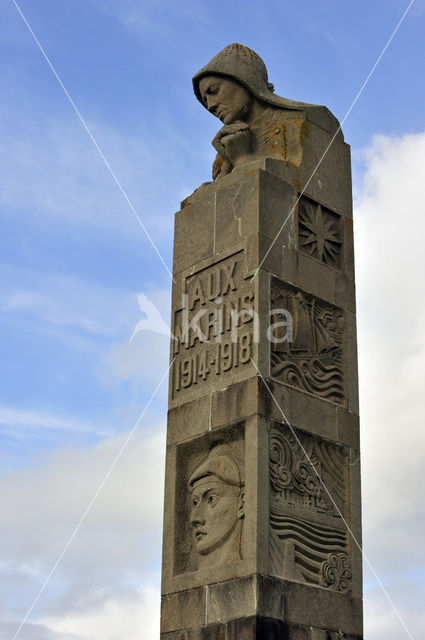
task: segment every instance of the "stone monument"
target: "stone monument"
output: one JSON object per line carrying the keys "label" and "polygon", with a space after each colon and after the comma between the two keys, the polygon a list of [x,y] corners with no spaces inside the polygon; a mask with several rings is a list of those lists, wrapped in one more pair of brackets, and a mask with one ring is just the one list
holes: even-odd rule
{"label": "stone monument", "polygon": [[175,218],[172,307],[172,328],[164,517],[161,640],[329,640],[362,638],[362,595],[359,430],[350,152],[334,116],[325,108],[275,96],[264,63],[256,53],[237,43],[225,48],[193,77],[194,95],[223,125],[212,142],[217,154],[213,167],[213,181],[202,185],[184,201]]}

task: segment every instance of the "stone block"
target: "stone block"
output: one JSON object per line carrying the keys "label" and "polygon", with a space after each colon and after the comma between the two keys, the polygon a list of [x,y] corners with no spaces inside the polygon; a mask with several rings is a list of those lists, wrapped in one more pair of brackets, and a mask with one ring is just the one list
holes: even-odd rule
{"label": "stone block", "polygon": [[309,178],[313,174],[312,179],[307,187],[308,193],[314,199],[333,210],[352,217],[351,173],[350,150],[349,145],[336,137],[330,146],[329,133],[312,123],[309,138],[311,145],[310,149],[306,148],[304,156],[305,160],[302,167],[304,175],[301,179],[304,184],[303,177]]}
{"label": "stone block", "polygon": [[271,280],[271,275],[263,270],[259,270],[255,281],[256,287],[256,297],[257,301],[258,325],[257,339],[254,345],[254,360],[257,368],[263,376],[267,376],[270,369],[270,348],[269,348],[271,336],[270,335],[270,327],[273,322],[273,317],[270,300]]}
{"label": "stone block", "polygon": [[253,277],[257,272],[257,268],[261,265],[261,270],[277,275],[281,274],[282,268],[282,244],[278,241],[275,242],[270,238],[262,234],[256,234],[247,238],[247,245],[248,267],[249,272]]}
{"label": "stone block", "polygon": [[182,630],[184,631],[179,631],[167,633],[161,633],[160,636],[160,640],[192,640],[190,631],[188,630]]}
{"label": "stone block", "polygon": [[355,413],[353,413],[341,407],[336,407],[336,415],[337,441],[355,449],[360,449],[359,416]]}
{"label": "stone block", "polygon": [[247,177],[241,175],[240,179],[234,180],[221,188],[217,187],[216,196],[215,245],[215,252],[219,252],[239,243],[256,232],[258,228],[258,172],[254,175]]}
{"label": "stone block", "polygon": [[199,636],[195,637],[195,633],[193,640],[226,640],[226,624],[213,624],[201,628],[199,632]]}
{"label": "stone block", "polygon": [[273,419],[305,430],[328,439],[337,441],[336,413],[337,407],[329,401],[319,399],[307,393],[290,388],[282,384],[267,379],[260,385],[259,406],[260,413]]}
{"label": "stone block", "polygon": [[342,596],[331,591],[290,582],[285,582],[285,591],[286,620],[291,623],[339,631],[339,601]]}
{"label": "stone block", "polygon": [[344,217],[343,221],[344,227],[344,248],[345,268],[345,272],[348,277],[354,280],[355,267],[354,264],[354,249],[353,226],[353,222],[352,218],[348,217]]}
{"label": "stone block", "polygon": [[257,601],[257,583],[255,575],[250,577],[213,584],[207,587],[207,623],[226,622],[233,619],[252,616],[256,615]]}
{"label": "stone block", "polygon": [[296,249],[296,213],[297,191],[292,185],[268,172],[259,170],[259,211],[258,215],[259,223],[258,233],[277,241],[274,243],[279,246],[283,245]]}
{"label": "stone block", "polygon": [[351,412],[359,414],[358,376],[357,342],[356,323],[356,318],[354,313],[346,312],[345,316],[347,341],[347,360],[346,364],[347,374],[348,402],[348,408]]}
{"label": "stone block", "polygon": [[297,253],[297,262],[296,285],[308,292],[332,304],[335,304],[334,291],[334,286],[335,274],[332,269],[316,260],[300,253]]}
{"label": "stone block", "polygon": [[297,251],[286,246],[282,246],[282,263],[281,274],[278,273],[282,278],[284,280],[290,284],[296,285],[298,277],[298,253]]}
{"label": "stone block", "polygon": [[257,376],[253,376],[243,381],[234,383],[222,390],[213,393],[211,397],[211,428],[214,429],[228,425],[255,414],[258,408],[257,391],[258,385]]}
{"label": "stone block", "polygon": [[215,198],[213,194],[208,197],[195,204],[184,209],[176,214],[175,218],[174,241],[173,273],[177,273],[191,266],[212,255],[215,251],[214,243],[215,203]]}
{"label": "stone block", "polygon": [[168,415],[167,440],[168,445],[183,441],[204,433],[211,428],[210,422],[211,408],[211,396],[209,395],[181,405],[169,410]]}
{"label": "stone block", "polygon": [[341,273],[335,273],[335,284],[334,299],[337,306],[354,313],[356,312],[356,303],[355,284],[353,279],[347,277]]}
{"label": "stone block", "polygon": [[[270,446],[269,436],[270,428],[269,420],[263,416],[259,416],[258,421],[258,429],[255,440],[256,452],[256,476],[257,480],[256,493],[256,513],[257,517],[256,528],[256,568],[257,574],[268,575],[270,561],[269,556],[270,552],[269,547],[270,495],[270,478],[269,474]],[[247,433],[247,442],[248,440],[248,431]]]}
{"label": "stone block", "polygon": [[226,624],[226,640],[256,640],[260,638],[258,632],[257,621],[256,617],[246,618],[237,620],[233,620]]}
{"label": "stone block", "polygon": [[205,588],[197,588],[189,590],[163,595],[161,605],[161,633],[186,629],[199,626],[205,623],[206,609],[206,597]]}
{"label": "stone block", "polygon": [[282,620],[286,620],[285,599],[285,590],[281,579],[263,575],[259,575],[257,584],[258,604],[257,612],[260,616]]}
{"label": "stone block", "polygon": [[[175,446],[168,446],[166,452],[165,478],[164,493],[164,515],[163,526],[168,535],[163,535],[162,560],[162,581],[163,587],[171,584],[173,572],[174,560],[173,541],[175,537],[175,506],[176,502],[175,485],[175,478],[176,456],[177,450]],[[162,593],[167,592],[163,588]]]}
{"label": "stone block", "polygon": [[362,543],[361,518],[361,490],[360,467],[360,456],[358,450],[351,450],[350,455],[350,498],[351,514],[350,525],[352,536],[350,542],[352,550],[352,561],[353,583],[352,595],[357,598],[361,598],[362,594],[363,570],[363,560],[361,551]]}
{"label": "stone block", "polygon": [[339,602],[339,608],[340,628],[341,632],[345,635],[363,638],[363,626],[362,603],[362,599],[359,597],[352,597],[348,596],[340,597]]}

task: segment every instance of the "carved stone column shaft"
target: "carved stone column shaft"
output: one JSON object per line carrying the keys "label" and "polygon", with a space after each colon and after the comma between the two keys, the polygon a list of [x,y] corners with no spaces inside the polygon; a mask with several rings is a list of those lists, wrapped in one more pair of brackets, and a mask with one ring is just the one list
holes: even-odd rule
{"label": "carved stone column shaft", "polygon": [[303,122],[299,165],[274,157],[253,158],[195,192],[175,216],[171,356],[165,492],[161,640],[253,639],[332,640],[342,635],[353,640],[362,639],[362,591],[360,501],[359,431],[350,163],[349,148],[339,135],[301,197],[300,195],[333,134],[308,116]]}

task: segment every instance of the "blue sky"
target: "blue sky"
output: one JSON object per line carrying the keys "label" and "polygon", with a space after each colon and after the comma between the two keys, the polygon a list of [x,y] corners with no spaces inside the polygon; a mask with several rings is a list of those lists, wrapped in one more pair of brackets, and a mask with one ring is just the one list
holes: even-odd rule
{"label": "blue sky", "polygon": [[[170,278],[27,29],[12,0],[1,0],[0,201],[0,336],[1,381],[0,408],[0,476],[3,523],[0,541],[0,640],[11,638],[95,491],[168,366],[168,337],[147,331],[128,341],[142,313],[136,295],[143,292],[169,319]],[[409,3],[399,0],[347,3],[336,0],[208,3],[202,0],[18,0],[18,3],[167,264],[171,269],[173,218],[181,200],[210,177],[217,121],[196,102],[190,77],[226,44],[239,41],[257,51],[264,59],[278,95],[328,106],[341,121]],[[355,205],[357,281],[363,458],[364,543],[369,558],[415,639],[423,627],[424,569],[423,410],[421,404],[425,368],[422,281],[425,266],[422,237],[425,197],[421,191],[425,158],[425,86],[423,82],[425,1],[416,0],[344,125],[344,134],[352,149]],[[157,638],[166,392],[165,382],[142,420],[130,444],[18,638],[44,640]],[[366,638],[391,640],[409,638],[370,572],[365,571]]]}

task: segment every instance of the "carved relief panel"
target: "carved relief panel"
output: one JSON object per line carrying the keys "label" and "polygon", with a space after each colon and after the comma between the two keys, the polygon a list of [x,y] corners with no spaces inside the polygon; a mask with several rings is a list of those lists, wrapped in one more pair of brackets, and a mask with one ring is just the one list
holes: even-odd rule
{"label": "carved relief panel", "polygon": [[211,437],[208,435],[178,446],[177,453],[176,498],[174,551],[174,575],[190,572],[196,572],[210,574],[213,570],[233,565],[243,559],[245,507],[245,477],[243,425],[237,425]]}
{"label": "carved relief panel", "polygon": [[271,431],[269,464],[270,480],[270,536],[269,551],[270,569],[273,574],[291,580],[299,581],[344,593],[351,589],[350,544],[346,523],[348,517],[349,459],[347,450],[343,447],[281,425]]}
{"label": "carved relief panel", "polygon": [[298,207],[298,245],[300,250],[310,256],[330,266],[341,269],[342,259],[342,242],[341,217],[337,214],[308,198],[304,196],[301,196]]}
{"label": "carved relief panel", "polygon": [[[290,386],[344,406],[346,402],[345,358],[346,348],[346,337],[345,320],[343,311],[274,277],[271,282],[271,297],[272,323],[276,326],[271,343],[271,376]],[[286,322],[281,322],[283,316]]]}
{"label": "carved relief panel", "polygon": [[246,261],[243,249],[224,258],[206,261],[195,270],[190,268],[183,276],[182,299],[177,301],[177,305],[173,312],[172,333],[172,355],[175,359],[172,368],[171,398],[177,401],[186,400],[206,393],[219,386],[222,379],[236,378],[250,362],[253,353],[254,311],[254,288],[247,276]]}

